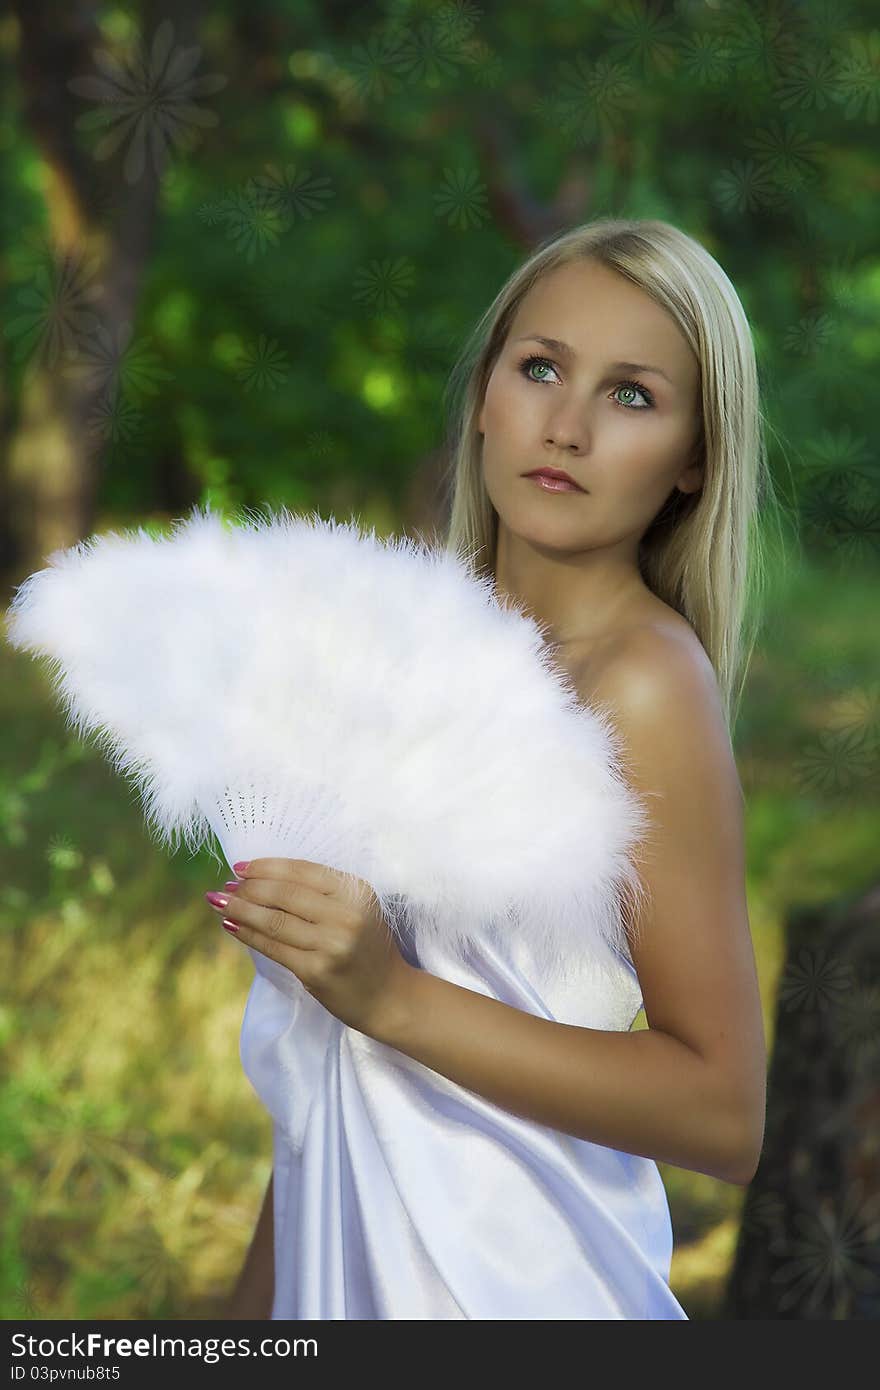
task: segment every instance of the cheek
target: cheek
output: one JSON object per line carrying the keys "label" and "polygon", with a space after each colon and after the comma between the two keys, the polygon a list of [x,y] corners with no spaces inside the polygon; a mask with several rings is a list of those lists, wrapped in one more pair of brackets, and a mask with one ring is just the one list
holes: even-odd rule
{"label": "cheek", "polygon": [[615,500],[614,504],[635,523],[650,522],[667,497],[680,471],[680,466],[675,467],[664,459],[630,452],[626,457],[618,458],[616,467],[603,476],[607,479],[599,487]]}
{"label": "cheek", "polygon": [[536,429],[540,429],[540,391],[530,392],[524,382],[515,373],[505,372],[492,377],[487,387],[483,403],[481,428],[485,436],[487,450],[496,452],[502,448],[508,456],[512,448],[527,447]]}
{"label": "cheek", "polygon": [[488,383],[485,394],[482,412],[482,419],[485,432],[493,434],[502,428],[506,413],[504,407],[504,398],[505,394],[503,386],[497,375],[493,375]]}

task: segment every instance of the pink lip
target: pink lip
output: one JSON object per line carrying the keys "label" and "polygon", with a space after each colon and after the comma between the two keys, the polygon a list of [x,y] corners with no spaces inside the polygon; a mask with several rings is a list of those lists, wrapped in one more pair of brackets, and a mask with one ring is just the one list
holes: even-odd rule
{"label": "pink lip", "polygon": [[581,492],[585,491],[580,486],[568,479],[544,472],[538,471],[525,476],[549,491],[562,492],[574,491]]}

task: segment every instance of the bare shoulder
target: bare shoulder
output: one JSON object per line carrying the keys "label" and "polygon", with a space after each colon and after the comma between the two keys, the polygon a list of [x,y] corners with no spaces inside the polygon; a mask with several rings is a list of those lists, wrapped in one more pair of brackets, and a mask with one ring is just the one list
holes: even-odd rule
{"label": "bare shoulder", "polygon": [[689,745],[707,755],[712,748],[726,762],[733,758],[718,680],[708,656],[690,625],[683,618],[660,616],[646,619],[605,640],[595,652],[576,669],[575,678],[580,695],[593,706],[603,706],[624,731],[665,738],[669,745]]}
{"label": "bare shoulder", "polygon": [[632,788],[649,799],[656,844],[665,833],[677,837],[679,844],[690,843],[692,854],[704,854],[710,837],[735,874],[744,871],[744,797],[716,673],[702,645],[686,621],[669,621],[663,613],[614,636],[575,675],[575,683],[584,702],[608,715],[617,737],[622,770]]}

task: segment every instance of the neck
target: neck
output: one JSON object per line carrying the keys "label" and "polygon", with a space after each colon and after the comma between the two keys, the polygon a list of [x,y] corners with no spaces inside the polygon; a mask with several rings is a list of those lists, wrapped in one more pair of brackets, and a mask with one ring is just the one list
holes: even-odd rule
{"label": "neck", "polygon": [[495,568],[495,587],[498,598],[513,600],[544,628],[546,644],[556,648],[598,639],[619,624],[634,606],[644,604],[651,594],[636,565],[613,558],[603,561],[603,555],[593,552],[587,557],[577,557],[577,562],[538,554],[534,549],[507,545],[501,529]]}

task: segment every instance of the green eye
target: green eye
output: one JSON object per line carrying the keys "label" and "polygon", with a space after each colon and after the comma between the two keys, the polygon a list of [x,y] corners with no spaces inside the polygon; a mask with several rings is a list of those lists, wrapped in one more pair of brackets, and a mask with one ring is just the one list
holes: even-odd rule
{"label": "green eye", "polygon": [[533,366],[552,367],[552,363],[547,359],[536,355],[532,355],[524,359],[520,365],[522,372],[529,381],[543,380],[543,378],[537,378],[531,375],[531,369]]}
{"label": "green eye", "polygon": [[[643,398],[643,404],[639,405],[624,401],[615,401],[621,408],[631,411],[639,411],[654,407],[654,399],[649,390],[640,382],[634,380],[628,381],[619,384],[615,389],[615,393],[625,390],[635,393]],[[537,383],[545,381],[546,377],[537,377],[532,374],[532,367],[550,368],[555,371],[555,365],[547,358],[537,355],[531,355],[521,360],[519,368],[526,380]]]}
{"label": "green eye", "polygon": [[653,406],[654,402],[650,392],[640,383],[633,381],[626,381],[615,388],[616,393],[624,390],[639,393],[644,399],[647,404],[639,406],[634,406],[624,402],[617,402],[626,409],[630,409],[643,410]]}

